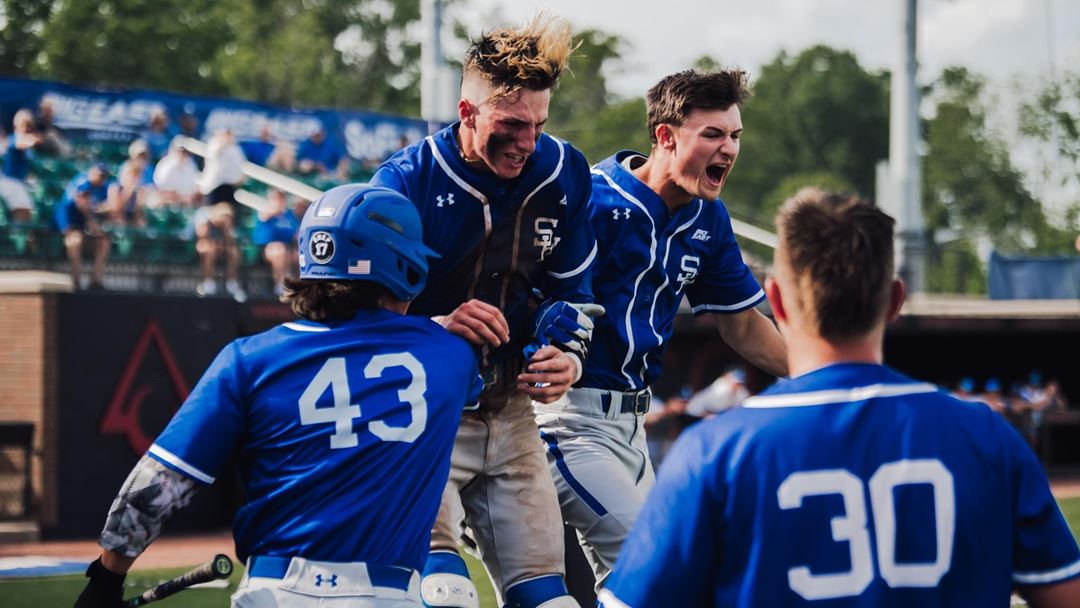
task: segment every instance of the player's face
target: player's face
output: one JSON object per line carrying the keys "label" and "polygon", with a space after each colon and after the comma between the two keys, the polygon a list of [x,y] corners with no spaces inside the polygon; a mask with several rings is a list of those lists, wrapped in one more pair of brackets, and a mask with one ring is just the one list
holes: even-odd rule
{"label": "player's face", "polygon": [[551,94],[550,90],[538,91],[524,89],[507,97],[485,102],[477,107],[474,124],[475,134],[475,152],[493,173],[504,179],[516,178],[522,171],[528,156],[532,153],[548,119],[548,109]]}
{"label": "player's face", "polygon": [[672,158],[672,172],[679,187],[693,197],[709,200],[717,199],[738,157],[743,127],[740,109],[736,104],[725,110],[693,110],[682,126],[672,127],[674,143]]}

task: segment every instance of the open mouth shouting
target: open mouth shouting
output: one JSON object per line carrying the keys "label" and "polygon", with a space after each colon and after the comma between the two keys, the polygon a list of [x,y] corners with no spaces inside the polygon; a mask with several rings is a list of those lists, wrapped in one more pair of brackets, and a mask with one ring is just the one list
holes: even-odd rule
{"label": "open mouth shouting", "polygon": [[715,163],[707,166],[705,170],[707,185],[711,188],[720,189],[725,181],[725,178],[731,165],[728,163]]}

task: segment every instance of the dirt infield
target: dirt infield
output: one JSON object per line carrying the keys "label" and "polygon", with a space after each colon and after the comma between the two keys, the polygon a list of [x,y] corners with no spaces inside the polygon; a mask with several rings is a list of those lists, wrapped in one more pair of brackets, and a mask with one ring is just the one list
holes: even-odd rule
{"label": "dirt infield", "polygon": [[[218,553],[224,553],[235,559],[235,554],[231,531],[222,531],[210,534],[187,536],[170,536],[166,534],[153,543],[135,564],[138,569],[180,567],[199,564],[208,560]],[[26,543],[11,543],[0,545],[0,557],[39,556],[91,561],[98,556],[101,551],[95,540],[76,541],[53,541]],[[1054,495],[1059,499],[1080,497],[1080,475],[1052,479],[1051,484]]]}
{"label": "dirt infield", "polygon": [[[199,564],[208,560],[218,553],[224,553],[235,559],[233,539],[229,530],[217,533],[202,535],[170,537],[166,534],[154,542],[139,559],[135,566],[139,569],[177,567]],[[43,556],[79,560],[84,559],[88,562],[96,558],[102,552],[95,539],[81,541],[55,541],[9,544],[0,545],[0,557],[31,556]]]}

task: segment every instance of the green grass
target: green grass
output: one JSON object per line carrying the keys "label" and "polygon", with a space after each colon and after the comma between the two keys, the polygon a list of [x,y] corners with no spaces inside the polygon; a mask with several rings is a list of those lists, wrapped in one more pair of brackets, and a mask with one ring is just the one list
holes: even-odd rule
{"label": "green grass", "polygon": [[[0,604],[5,608],[69,608],[85,584],[85,578],[81,575],[74,575],[16,580],[0,580]],[[220,608],[228,605],[230,596],[235,590],[241,578],[243,567],[238,567],[229,580],[231,585],[226,589],[190,589],[152,605],[164,608]],[[134,596],[146,589],[185,571],[190,568],[177,568],[160,570],[136,570],[129,574],[127,581],[128,589],[126,596]],[[481,595],[481,608],[497,608],[489,579],[479,561],[466,556],[470,574]],[[1059,504],[1074,535],[1080,543],[1080,497],[1060,500]]]}
{"label": "green grass", "polygon": [[[71,575],[10,580],[0,580],[0,605],[4,608],[70,608],[85,585],[87,579],[81,574]],[[229,598],[236,589],[243,575],[243,566],[239,564],[229,580],[229,588],[215,589],[189,589],[150,605],[162,608],[221,608],[229,605]],[[127,577],[125,597],[130,598],[152,587],[187,571],[191,567],[183,568],[140,570],[136,567]],[[480,562],[466,555],[471,576],[481,595],[481,608],[497,608],[489,579]]]}

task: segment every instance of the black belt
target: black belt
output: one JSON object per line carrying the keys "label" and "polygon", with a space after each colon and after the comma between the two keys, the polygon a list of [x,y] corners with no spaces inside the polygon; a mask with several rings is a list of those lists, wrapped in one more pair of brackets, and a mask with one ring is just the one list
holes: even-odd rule
{"label": "black belt", "polygon": [[612,395],[621,395],[620,409],[620,413],[629,414],[631,413],[638,416],[646,414],[649,411],[651,399],[651,393],[644,391],[633,393],[622,393],[615,391],[607,391],[601,394],[600,400],[605,415],[609,414],[611,406]]}
{"label": "black belt", "polygon": [[521,371],[523,366],[523,362],[521,357],[513,356],[505,360],[490,365],[481,369],[481,377],[484,383],[484,389],[487,390],[493,387],[517,386],[517,377]]}

